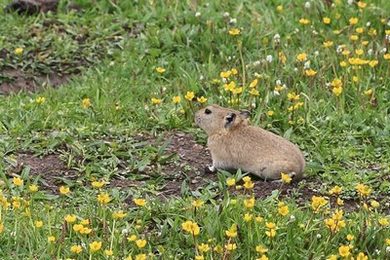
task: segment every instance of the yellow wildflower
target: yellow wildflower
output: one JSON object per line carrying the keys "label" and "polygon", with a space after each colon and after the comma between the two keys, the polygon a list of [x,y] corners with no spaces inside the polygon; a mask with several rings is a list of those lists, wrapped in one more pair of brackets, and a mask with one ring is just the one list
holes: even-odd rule
{"label": "yellow wildflower", "polygon": [[185,100],[186,98],[187,100],[192,101],[195,96],[194,92],[190,91],[188,91],[185,96]]}
{"label": "yellow wildflower", "polygon": [[55,242],[56,238],[53,236],[48,236],[47,240],[48,240],[49,243],[51,243]]}
{"label": "yellow wildflower", "polygon": [[203,253],[208,252],[210,249],[209,245],[204,243],[202,243],[198,245],[198,250]]}
{"label": "yellow wildflower", "polygon": [[234,251],[237,247],[235,243],[229,243],[225,245],[226,250],[230,251]]}
{"label": "yellow wildflower", "polygon": [[350,18],[349,21],[350,25],[354,25],[358,23],[358,18],[354,17]]}
{"label": "yellow wildflower", "polygon": [[77,218],[76,215],[72,214],[69,214],[65,216],[64,219],[67,223],[71,223],[75,222]]}
{"label": "yellow wildflower", "polygon": [[41,221],[37,220],[37,222],[36,220],[34,224],[36,228],[41,228],[43,225],[43,221]]}
{"label": "yellow wildflower", "polygon": [[105,251],[104,249],[104,253],[105,255],[111,257],[109,256],[113,256],[113,251],[111,250],[106,249]]}
{"label": "yellow wildflower", "polygon": [[37,103],[39,105],[43,104],[45,101],[46,100],[45,97],[40,96],[35,99],[35,103]]}
{"label": "yellow wildflower", "polygon": [[228,178],[226,181],[227,186],[229,186],[230,187],[235,185],[236,181],[234,178]]}
{"label": "yellow wildflower", "polygon": [[260,254],[264,254],[268,252],[268,249],[262,245],[258,245],[257,247],[256,245],[256,252]]}
{"label": "yellow wildflower", "polygon": [[244,206],[249,209],[253,208],[255,204],[255,198],[253,197],[249,198],[244,200]]}
{"label": "yellow wildflower", "polygon": [[333,187],[329,192],[330,195],[336,195],[336,196],[340,194],[341,194],[342,190],[343,189],[339,186],[337,185]]}
{"label": "yellow wildflower", "polygon": [[390,222],[388,218],[384,217],[380,218],[379,218],[378,222],[381,226],[386,227],[390,225]]}
{"label": "yellow wildflower", "polygon": [[192,206],[195,208],[199,208],[203,206],[204,203],[205,202],[199,199],[196,199],[198,200],[194,200],[192,203]]}
{"label": "yellow wildflower", "polygon": [[70,249],[71,252],[75,254],[78,254],[82,252],[82,247],[79,245],[72,245]]}
{"label": "yellow wildflower", "polygon": [[258,83],[258,79],[255,79],[250,83],[249,88],[255,88],[256,87]]}
{"label": "yellow wildflower", "polygon": [[312,77],[316,75],[318,73],[314,70],[312,69],[308,69],[306,70],[305,71],[305,75],[309,77]]}
{"label": "yellow wildflower", "polygon": [[151,97],[151,101],[153,105],[160,105],[162,103],[162,99],[157,98],[153,97],[152,99]]}
{"label": "yellow wildflower", "polygon": [[101,193],[97,195],[97,200],[100,204],[104,205],[109,203],[111,200],[111,199],[108,193]]}
{"label": "yellow wildflower", "polygon": [[290,174],[283,173],[282,171],[281,175],[281,179],[283,183],[287,183],[287,184],[291,183],[292,179],[289,175]]}
{"label": "yellow wildflower", "polygon": [[267,116],[271,117],[272,116],[274,115],[274,111],[270,110],[268,111],[267,112]]}
{"label": "yellow wildflower", "polygon": [[200,229],[197,223],[195,222],[193,222],[189,220],[183,223],[182,224],[182,229],[187,232],[193,234],[194,236],[199,235],[200,231]]}
{"label": "yellow wildflower", "polygon": [[233,36],[235,36],[239,35],[241,31],[239,30],[241,29],[236,28],[232,28],[229,30],[229,34]]}
{"label": "yellow wildflower", "polygon": [[305,53],[301,53],[297,55],[296,60],[300,62],[306,61],[307,59],[307,54]]}
{"label": "yellow wildflower", "polygon": [[146,246],[147,242],[147,241],[143,239],[139,239],[135,241],[136,244],[138,248],[144,248]]}
{"label": "yellow wildflower", "polygon": [[357,255],[356,260],[368,260],[368,256],[367,256],[362,252],[361,252]]}
{"label": "yellow wildflower", "polygon": [[83,98],[82,101],[82,107],[85,109],[89,108],[91,105],[91,100],[88,98]]}
{"label": "yellow wildflower", "polygon": [[348,257],[350,254],[350,247],[347,245],[343,245],[339,247],[338,251],[340,256],[344,257]]}
{"label": "yellow wildflower", "polygon": [[323,44],[323,45],[325,48],[329,48],[329,47],[333,46],[333,41],[325,41]]}
{"label": "yellow wildflower", "polygon": [[323,23],[328,25],[329,24],[331,23],[331,19],[328,17],[324,17],[323,19]]}
{"label": "yellow wildflower", "polygon": [[94,181],[92,182],[91,183],[92,187],[95,188],[101,188],[105,185],[105,181]]}
{"label": "yellow wildflower", "polygon": [[364,184],[357,184],[356,187],[355,187],[359,195],[363,197],[370,195],[370,194],[372,191],[372,189],[368,186]]}
{"label": "yellow wildflower", "polygon": [[19,47],[14,50],[14,54],[19,56],[23,54],[24,50],[23,48]]}
{"label": "yellow wildflower", "polygon": [[325,206],[328,202],[324,197],[320,196],[312,196],[312,201],[311,205],[312,209],[316,212],[319,212],[321,208]]}
{"label": "yellow wildflower", "polygon": [[34,184],[30,184],[32,185],[29,185],[29,191],[32,192],[37,192],[38,190],[38,186]]}
{"label": "yellow wildflower", "polygon": [[310,24],[310,20],[309,19],[301,18],[299,21],[300,24],[302,25],[306,25]]}
{"label": "yellow wildflower", "polygon": [[283,6],[282,5],[278,5],[276,8],[276,9],[278,12],[282,12],[283,10]]}
{"label": "yellow wildflower", "polygon": [[134,198],[133,201],[137,206],[141,206],[141,207],[146,205],[146,200],[141,198]]}
{"label": "yellow wildflower", "polygon": [[172,102],[173,104],[177,104],[180,103],[181,99],[181,97],[179,96],[175,96],[173,97],[172,98]]}
{"label": "yellow wildflower", "polygon": [[89,248],[91,253],[92,253],[96,252],[100,250],[102,246],[102,242],[98,241],[93,241],[93,242],[89,244]]}
{"label": "yellow wildflower", "polygon": [[60,186],[59,190],[60,194],[65,195],[69,194],[70,192],[70,188],[65,186]]}
{"label": "yellow wildflower", "polygon": [[113,219],[122,219],[128,214],[122,211],[124,210],[120,210],[118,211],[113,212],[113,213],[112,215]]}
{"label": "yellow wildflower", "polygon": [[232,73],[229,69],[228,71],[224,71],[220,72],[220,77],[223,78],[229,78],[231,75]]}
{"label": "yellow wildflower", "polygon": [[167,70],[165,68],[161,67],[157,67],[155,70],[159,73],[161,74],[165,72]]}
{"label": "yellow wildflower", "polygon": [[22,186],[24,182],[21,178],[17,177],[13,177],[13,184],[16,186]]}
{"label": "yellow wildflower", "polygon": [[208,99],[203,96],[199,97],[201,98],[197,98],[197,101],[200,103],[205,103],[207,100]]}

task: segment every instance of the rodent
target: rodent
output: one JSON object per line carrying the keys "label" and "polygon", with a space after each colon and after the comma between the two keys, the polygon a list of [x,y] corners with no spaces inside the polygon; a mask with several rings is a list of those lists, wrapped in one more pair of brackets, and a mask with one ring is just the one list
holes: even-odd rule
{"label": "rodent", "polygon": [[213,164],[211,170],[217,169],[232,170],[240,169],[245,172],[249,172],[262,178],[267,180],[277,180],[281,178],[281,173],[288,173],[294,180],[302,178],[305,166],[305,160],[303,154],[297,146],[286,139],[273,133],[256,126],[250,125],[249,121],[250,111],[238,111],[231,109],[222,107],[214,104],[206,107],[196,112],[195,117],[195,123],[206,132],[208,136],[207,145],[211,154]]}

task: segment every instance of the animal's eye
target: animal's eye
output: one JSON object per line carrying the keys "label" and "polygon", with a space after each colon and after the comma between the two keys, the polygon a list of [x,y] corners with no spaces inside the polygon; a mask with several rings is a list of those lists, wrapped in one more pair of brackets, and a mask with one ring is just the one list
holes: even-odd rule
{"label": "animal's eye", "polygon": [[206,108],[205,110],[205,114],[211,114],[212,112],[212,111]]}

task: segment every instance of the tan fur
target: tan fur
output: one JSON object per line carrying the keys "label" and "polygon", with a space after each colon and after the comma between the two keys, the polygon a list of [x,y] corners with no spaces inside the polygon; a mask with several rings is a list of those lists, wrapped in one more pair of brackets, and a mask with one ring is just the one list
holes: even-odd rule
{"label": "tan fur", "polygon": [[[305,165],[304,157],[298,147],[287,140],[277,135],[256,126],[251,126],[246,116],[235,110],[224,108],[217,105],[211,105],[198,111],[195,116],[195,121],[208,135],[208,147],[211,153],[214,167],[227,170],[232,169],[240,169],[245,172],[250,172],[265,179],[280,179],[282,172],[295,175],[294,179],[302,177]],[[227,125],[227,119],[233,112],[236,116],[232,123]],[[212,114],[205,114],[206,109],[210,110]]]}

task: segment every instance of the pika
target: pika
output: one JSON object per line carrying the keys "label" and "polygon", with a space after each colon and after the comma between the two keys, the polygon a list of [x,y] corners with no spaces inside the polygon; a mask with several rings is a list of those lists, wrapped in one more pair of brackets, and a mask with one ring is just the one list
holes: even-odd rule
{"label": "pika", "polygon": [[282,137],[258,127],[250,125],[249,121],[250,111],[238,111],[226,108],[216,105],[211,105],[196,112],[195,117],[195,123],[207,133],[208,137],[207,145],[211,154],[213,164],[210,168],[211,172],[216,169],[233,170],[240,169],[245,172],[249,172],[266,180],[277,180],[281,178],[281,172],[286,173],[295,179],[301,179],[305,166],[304,156],[297,146]]}

